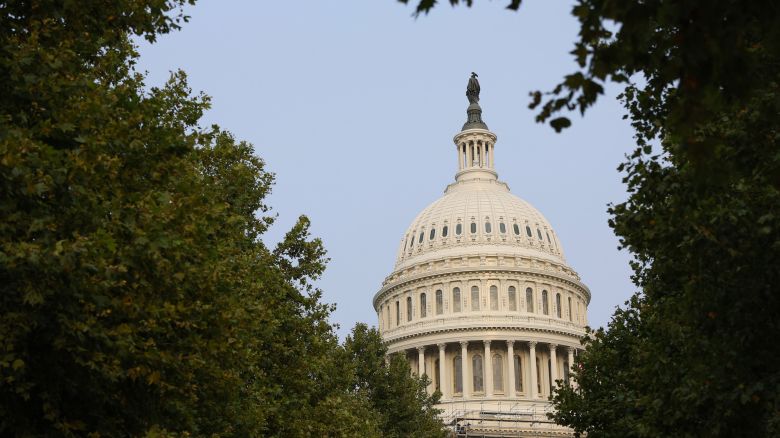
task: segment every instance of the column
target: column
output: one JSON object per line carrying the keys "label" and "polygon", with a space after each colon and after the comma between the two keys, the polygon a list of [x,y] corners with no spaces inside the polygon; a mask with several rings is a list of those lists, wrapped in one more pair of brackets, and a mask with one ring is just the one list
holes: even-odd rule
{"label": "column", "polygon": [[514,341],[508,340],[505,342],[507,343],[508,373],[508,390],[506,392],[510,398],[515,397],[515,388],[514,349]]}
{"label": "column", "polygon": [[487,340],[484,343],[485,356],[484,367],[485,379],[484,377],[485,387],[485,396],[492,396],[493,392],[493,374],[492,359],[490,345],[491,341]]}
{"label": "column", "polygon": [[537,388],[538,383],[537,382],[536,356],[535,348],[537,343],[534,341],[529,342],[530,362],[530,368],[531,376],[530,383],[531,387],[530,392],[532,398],[535,399],[538,397]]}
{"label": "column", "polygon": [[437,344],[439,351],[439,367],[438,371],[439,381],[439,389],[442,394],[441,399],[449,398],[449,392],[448,385],[446,385],[447,380],[446,375],[446,344],[444,343]]}
{"label": "column", "polygon": [[417,347],[418,353],[418,376],[422,377],[425,373],[425,347],[423,346],[421,347]]}
{"label": "column", "polygon": [[555,388],[555,382],[558,378],[557,371],[558,371],[557,362],[557,357],[556,353],[557,345],[553,344],[549,344],[550,354],[550,364],[551,362],[550,370],[550,374],[551,386]]}
{"label": "column", "polygon": [[572,347],[568,347],[568,360],[569,368],[570,384],[572,387],[576,386],[574,381],[571,372],[574,368],[574,348]]}
{"label": "column", "polygon": [[495,168],[494,159],[494,144],[490,143],[488,143],[489,153],[490,168]]}
{"label": "column", "polygon": [[468,341],[460,341],[461,349],[461,372],[463,395],[464,399],[470,396],[469,386],[468,385],[472,383],[468,380],[469,374],[467,371],[469,369],[468,364]]}
{"label": "column", "polygon": [[470,168],[472,166],[473,158],[473,153],[472,146],[471,142],[467,142],[466,145],[466,168]]}

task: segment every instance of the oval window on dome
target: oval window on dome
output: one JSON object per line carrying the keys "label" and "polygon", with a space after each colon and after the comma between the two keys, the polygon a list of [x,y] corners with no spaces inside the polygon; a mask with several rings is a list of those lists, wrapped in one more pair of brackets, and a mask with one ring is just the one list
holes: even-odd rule
{"label": "oval window on dome", "polygon": [[520,235],[520,228],[518,224],[514,224],[513,227],[515,236],[516,235]]}
{"label": "oval window on dome", "polygon": [[448,226],[445,225],[442,229],[442,237],[447,237],[448,235]]}
{"label": "oval window on dome", "polygon": [[492,231],[492,226],[490,222],[485,222],[485,232],[487,233],[491,233]]}
{"label": "oval window on dome", "polygon": [[477,226],[475,222],[472,222],[470,225],[470,231],[473,235],[474,234],[477,232]]}
{"label": "oval window on dome", "polygon": [[532,237],[532,232],[529,226],[526,226],[526,232],[528,237]]}
{"label": "oval window on dome", "polygon": [[538,239],[541,241],[543,241],[543,238],[541,233],[539,229],[537,227],[537,231]]}
{"label": "oval window on dome", "polygon": [[433,240],[435,237],[435,228],[432,228],[430,232],[429,239],[429,240]]}
{"label": "oval window on dome", "polygon": [[457,225],[456,223],[456,235],[461,235],[462,233],[462,224],[458,223]]}
{"label": "oval window on dome", "polygon": [[499,225],[499,229],[500,233],[505,234],[506,232],[506,226],[502,221]]}
{"label": "oval window on dome", "polygon": [[421,231],[419,236],[418,243],[422,243],[424,236],[424,231]]}

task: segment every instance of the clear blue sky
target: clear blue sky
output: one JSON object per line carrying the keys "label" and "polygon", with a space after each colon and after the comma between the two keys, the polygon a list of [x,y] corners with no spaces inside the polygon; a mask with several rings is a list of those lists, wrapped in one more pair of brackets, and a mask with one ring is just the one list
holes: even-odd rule
{"label": "clear blue sky", "polygon": [[412,17],[413,8],[390,0],[202,1],[186,10],[192,19],[181,31],[161,37],[155,45],[141,44],[140,70],[148,71],[148,85],[161,85],[171,70],[182,69],[188,73],[191,87],[213,97],[213,109],[205,116],[204,125],[215,123],[252,144],[278,180],[269,201],[279,219],[265,240],[272,244],[304,213],[312,219],[312,232],[323,239],[331,261],[320,283],[326,301],[338,304],[331,321],[340,324],[342,336],[358,321],[377,323],[371,299],[393,267],[395,254],[404,231],[419,211],[439,197],[454,175],[457,165],[452,139],[465,121],[465,87],[470,71],[479,73],[484,120],[498,137],[495,156],[499,177],[510,185],[513,193],[532,203],[547,217],[560,237],[569,264],[577,270],[594,295],[588,310],[592,327],[606,324],[616,305],[622,304],[636,288],[630,283],[629,254],[617,250],[618,242],[608,225],[607,204],[625,199],[625,190],[616,167],[633,145],[632,132],[615,97],[619,90],[613,87],[583,119],[574,114],[574,126],[561,134],[533,121],[533,112],[527,108],[529,90],[549,90],[562,76],[576,68],[570,53],[578,30],[568,1],[526,0],[518,13],[505,10],[506,0],[478,1],[474,8],[452,8],[444,1],[428,16]]}

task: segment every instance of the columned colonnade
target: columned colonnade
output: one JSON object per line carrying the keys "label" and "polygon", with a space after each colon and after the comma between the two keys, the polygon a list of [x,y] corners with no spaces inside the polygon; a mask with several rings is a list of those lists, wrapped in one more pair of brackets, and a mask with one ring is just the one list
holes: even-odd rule
{"label": "columned colonnade", "polygon": [[[412,371],[419,375],[427,374],[432,381],[429,391],[439,389],[442,394],[441,402],[463,400],[475,397],[489,397],[539,399],[546,399],[554,382],[559,379],[568,382],[569,367],[574,363],[575,347],[550,343],[543,343],[531,340],[467,340],[416,347],[416,360],[409,360]],[[564,353],[560,361],[558,354],[560,349]]]}
{"label": "columned colonnade", "polygon": [[494,146],[493,142],[478,140],[476,141],[470,140],[461,143],[457,145],[459,153],[459,170],[463,170],[472,167],[482,167],[493,168]]}

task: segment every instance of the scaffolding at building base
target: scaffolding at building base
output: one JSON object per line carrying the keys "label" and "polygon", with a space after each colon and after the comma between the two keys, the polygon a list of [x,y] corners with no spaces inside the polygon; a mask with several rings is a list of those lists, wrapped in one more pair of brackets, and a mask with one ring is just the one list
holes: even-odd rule
{"label": "scaffolding at building base", "polygon": [[553,411],[549,404],[528,406],[517,403],[512,404],[503,409],[501,403],[497,404],[497,409],[485,409],[482,401],[479,409],[465,409],[465,401],[462,409],[451,409],[455,406],[450,406],[449,412],[442,412],[441,418],[450,429],[456,438],[470,438],[474,437],[485,438],[532,437],[569,437],[573,436],[571,429],[558,425],[548,418],[547,414]]}

